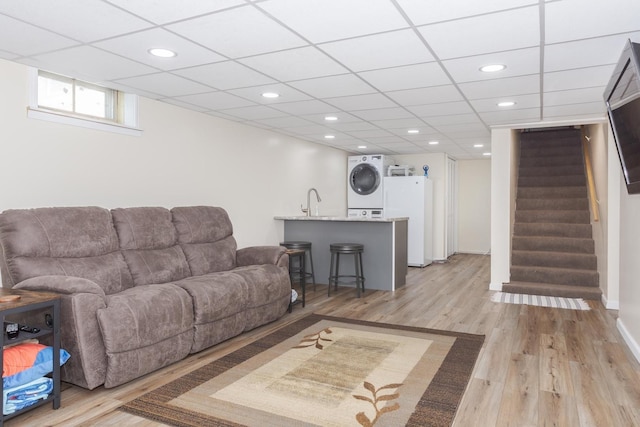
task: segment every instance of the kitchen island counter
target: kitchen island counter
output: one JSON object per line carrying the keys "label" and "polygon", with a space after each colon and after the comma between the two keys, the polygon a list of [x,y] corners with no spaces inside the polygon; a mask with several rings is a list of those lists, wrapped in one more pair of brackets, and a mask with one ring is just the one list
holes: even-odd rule
{"label": "kitchen island counter", "polygon": [[[363,267],[365,279],[365,289],[394,291],[405,284],[407,271],[407,237],[408,217],[386,218],[369,218],[338,216],[277,216],[273,219],[284,221],[284,241],[311,241],[315,274],[317,283],[328,284],[330,261],[329,244],[334,243],[359,243],[364,245],[363,260]],[[353,257],[342,255],[340,259],[340,274],[354,274]],[[341,281],[340,285],[346,285]]]}

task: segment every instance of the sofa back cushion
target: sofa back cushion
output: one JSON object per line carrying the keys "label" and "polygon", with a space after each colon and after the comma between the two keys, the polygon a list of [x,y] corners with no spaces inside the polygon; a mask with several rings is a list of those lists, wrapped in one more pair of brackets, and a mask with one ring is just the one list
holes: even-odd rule
{"label": "sofa back cushion", "polygon": [[233,236],[233,228],[227,212],[223,208],[206,206],[194,206],[192,207],[177,207],[172,209],[173,221],[178,234],[178,241],[183,249],[192,273],[195,276],[215,272],[231,270],[236,267],[236,256],[237,244]]}
{"label": "sofa back cushion", "polygon": [[137,207],[135,208],[119,208],[111,211],[124,259],[129,267],[135,285],[160,284],[180,280],[191,275],[190,269],[184,254],[177,241],[177,234],[172,222],[172,216],[169,210],[159,207]]}
{"label": "sofa back cushion", "polygon": [[57,207],[51,208],[8,210],[0,214],[0,244],[3,250],[2,276],[3,284],[10,287],[26,279],[44,275],[59,275],[81,277],[95,282],[108,294],[116,293],[133,286],[133,281],[126,264],[119,250],[118,240],[109,210],[98,207]]}

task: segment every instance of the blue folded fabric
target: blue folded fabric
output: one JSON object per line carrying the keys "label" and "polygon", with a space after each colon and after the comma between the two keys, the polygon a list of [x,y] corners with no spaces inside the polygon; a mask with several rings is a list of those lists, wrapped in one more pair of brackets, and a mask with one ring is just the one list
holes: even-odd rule
{"label": "blue folded fabric", "polygon": [[[49,346],[39,351],[32,367],[13,375],[3,378],[3,388],[7,389],[20,386],[20,385],[28,383],[53,371],[53,348]],[[69,353],[64,349],[60,349],[60,365],[62,366],[70,357]]]}
{"label": "blue folded fabric", "polygon": [[46,399],[53,390],[53,379],[46,377],[42,377],[23,385],[3,390],[3,414],[7,415],[33,404],[42,399]]}

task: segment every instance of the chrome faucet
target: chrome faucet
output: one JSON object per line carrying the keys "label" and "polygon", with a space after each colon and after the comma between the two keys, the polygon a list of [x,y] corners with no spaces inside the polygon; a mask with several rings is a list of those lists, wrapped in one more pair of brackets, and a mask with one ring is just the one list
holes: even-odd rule
{"label": "chrome faucet", "polygon": [[312,191],[315,192],[317,198],[317,202],[321,202],[321,199],[318,192],[315,188],[310,188],[307,193],[307,205],[306,209],[301,206],[301,208],[302,212],[306,214],[306,216],[311,216],[310,205],[310,195]]}

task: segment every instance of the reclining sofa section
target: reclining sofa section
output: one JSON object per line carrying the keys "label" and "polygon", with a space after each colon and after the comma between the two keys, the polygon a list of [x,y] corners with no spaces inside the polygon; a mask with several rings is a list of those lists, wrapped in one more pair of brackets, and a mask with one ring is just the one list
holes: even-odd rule
{"label": "reclining sofa section", "polygon": [[71,357],[62,369],[62,380],[89,389],[99,386],[114,387],[185,358],[189,354],[199,351],[281,317],[287,310],[291,293],[285,249],[276,245],[238,249],[227,212],[219,207],[196,206],[167,209],[159,207],[126,208],[109,210],[98,207],[62,207],[19,210],[8,210],[0,214],[1,273],[3,287],[61,293],[61,342]]}

